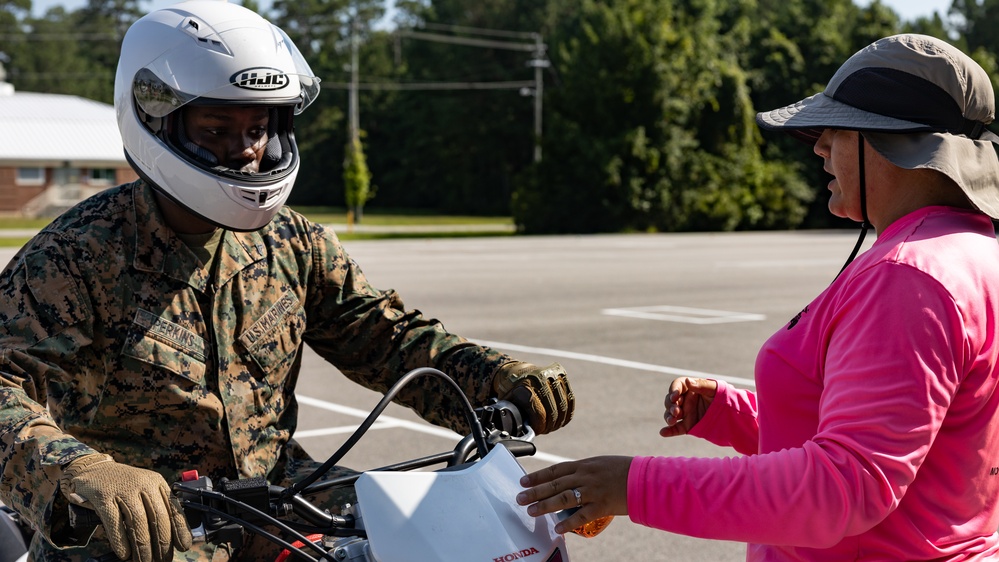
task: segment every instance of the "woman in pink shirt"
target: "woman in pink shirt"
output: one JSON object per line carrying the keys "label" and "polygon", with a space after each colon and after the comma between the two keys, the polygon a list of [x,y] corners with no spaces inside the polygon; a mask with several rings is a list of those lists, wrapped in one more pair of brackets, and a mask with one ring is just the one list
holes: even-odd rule
{"label": "woman in pink shirt", "polygon": [[[561,524],[561,533],[606,515],[628,515],[637,523],[690,536],[748,542],[748,560],[999,560],[999,283],[999,246],[991,219],[999,219],[999,138],[984,127],[994,119],[994,95],[989,78],[981,67],[948,43],[926,36],[909,34],[883,38],[855,54],[836,72],[824,92],[757,117],[761,127],[784,131],[812,145],[831,175],[829,209],[835,215],[863,223],[855,253],[832,284],[764,344],[756,360],[756,394],[713,380],[681,378],[672,382],[666,401],[664,437],[689,433],[745,454],[732,458],[600,457],[560,464],[525,476],[518,502],[535,515],[578,506],[579,510]],[[854,259],[868,225],[878,233],[873,247]]]}

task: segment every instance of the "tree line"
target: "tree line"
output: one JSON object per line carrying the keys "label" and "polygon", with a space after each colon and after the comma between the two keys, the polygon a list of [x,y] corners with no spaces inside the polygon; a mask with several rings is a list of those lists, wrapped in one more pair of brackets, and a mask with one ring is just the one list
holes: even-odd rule
{"label": "tree line", "polygon": [[[839,226],[825,211],[827,196],[820,160],[805,146],[784,136],[760,131],[754,121],[756,111],[775,108],[820,91],[842,61],[879,37],[912,31],[945,38],[969,54],[997,80],[999,0],[954,0],[948,12],[908,22],[877,0],[864,7],[840,0],[396,0],[391,24],[386,25],[384,0],[275,0],[266,12],[253,0],[242,2],[287,30],[323,82],[320,98],[296,121],[296,135],[303,163],[290,204],[358,205],[357,195],[345,191],[361,156],[370,176],[369,206],[430,209],[445,213],[512,215],[520,230],[529,233],[758,230]],[[90,0],[80,9],[53,8],[39,18],[31,16],[31,0],[0,0],[0,59],[17,90],[73,94],[112,104],[114,73],[123,32],[143,11],[139,0]],[[357,49],[361,149],[348,145],[348,97],[353,48]]]}

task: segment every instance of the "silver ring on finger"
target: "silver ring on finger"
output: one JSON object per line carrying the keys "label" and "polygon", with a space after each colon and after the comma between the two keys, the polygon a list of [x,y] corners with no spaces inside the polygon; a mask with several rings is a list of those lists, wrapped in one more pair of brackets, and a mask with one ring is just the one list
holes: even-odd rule
{"label": "silver ring on finger", "polygon": [[573,488],[572,491],[575,497],[576,501],[576,506],[577,508],[582,506],[582,500],[580,491],[576,488]]}

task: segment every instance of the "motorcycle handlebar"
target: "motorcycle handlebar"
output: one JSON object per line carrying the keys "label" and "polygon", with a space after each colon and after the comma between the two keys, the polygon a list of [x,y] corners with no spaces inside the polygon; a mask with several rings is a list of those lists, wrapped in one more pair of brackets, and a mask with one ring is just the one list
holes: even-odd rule
{"label": "motorcycle handlebar", "polygon": [[[265,536],[277,543],[288,545],[283,540],[263,529],[260,525],[272,525],[293,536],[303,537],[298,531],[285,524],[281,518],[291,514],[299,516],[314,531],[334,536],[365,536],[364,531],[355,527],[353,515],[337,516],[323,511],[304,498],[302,494],[337,486],[351,485],[361,474],[337,478],[304,486],[285,488],[269,484],[263,477],[234,480],[222,479],[216,488],[207,477],[199,476],[195,473],[185,474],[184,481],[173,483],[172,491],[181,501],[193,532],[200,540],[208,540],[208,534],[242,533],[242,527]],[[470,432],[451,451],[383,467],[374,470],[410,470],[444,463],[450,467],[469,462],[498,444],[502,444],[516,457],[534,455],[536,448],[532,441],[536,433],[523,420],[517,407],[511,403],[495,399],[475,410],[475,421]],[[89,535],[101,522],[94,511],[75,505],[69,505],[70,526],[76,533]],[[117,562],[117,557],[111,553],[86,562]]]}

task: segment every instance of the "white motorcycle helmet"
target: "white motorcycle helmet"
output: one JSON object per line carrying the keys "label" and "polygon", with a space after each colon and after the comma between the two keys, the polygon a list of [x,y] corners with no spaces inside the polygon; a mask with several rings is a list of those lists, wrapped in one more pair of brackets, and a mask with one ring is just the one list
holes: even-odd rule
{"label": "white motorcycle helmet", "polygon": [[[287,34],[254,12],[223,0],[191,0],[149,13],[134,23],[124,36],[115,81],[114,105],[127,159],[139,175],[157,190],[195,215],[226,229],[249,232],[266,225],[281,208],[291,191],[299,168],[299,156],[293,133],[293,117],[303,111],[319,93],[319,81]],[[228,168],[208,151],[190,141],[184,131],[182,109],[187,105],[260,105],[270,108],[268,143],[257,173]]]}

